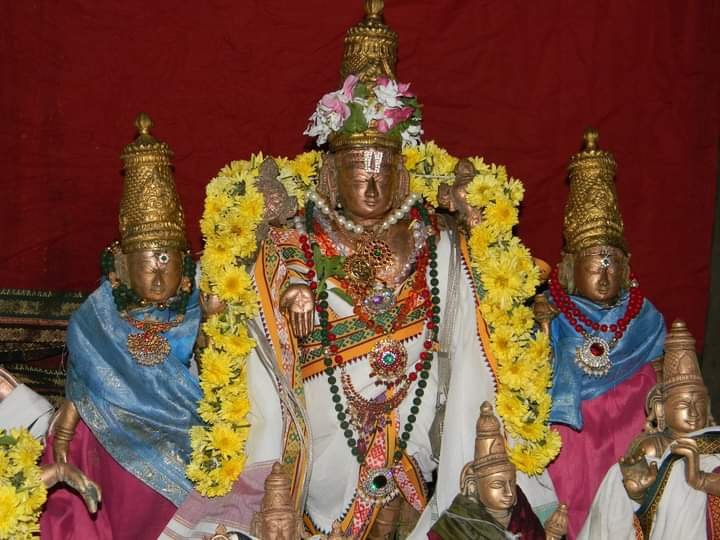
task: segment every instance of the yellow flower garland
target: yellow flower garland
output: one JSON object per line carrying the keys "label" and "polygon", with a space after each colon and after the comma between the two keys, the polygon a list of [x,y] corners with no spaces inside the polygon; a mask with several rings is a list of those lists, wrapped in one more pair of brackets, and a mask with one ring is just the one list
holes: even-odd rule
{"label": "yellow flower garland", "polygon": [[[246,358],[255,345],[247,330],[247,321],[257,314],[259,300],[247,270],[257,252],[256,230],[262,221],[264,201],[256,186],[263,157],[259,154],[246,161],[235,161],[226,166],[208,186],[201,227],[205,240],[200,287],[203,291],[218,295],[229,307],[221,314],[213,316],[202,326],[211,343],[202,353],[200,382],[204,396],[199,405],[199,414],[208,425],[191,430],[192,458],[186,472],[199,492],[209,497],[227,494],[244,467],[249,405],[246,381]],[[511,458],[521,471],[531,474],[539,474],[559,452],[561,438],[548,427],[551,375],[549,342],[544,334],[534,332],[532,311],[523,304],[533,295],[538,284],[538,271],[527,249],[511,231],[518,219],[518,207],[524,192],[521,182],[508,177],[504,167],[487,164],[477,157],[470,159],[477,172],[467,189],[469,203],[483,211],[483,222],[470,231],[469,244],[473,276],[481,303],[481,310],[488,324],[492,351],[498,362],[497,408],[508,432],[517,442],[510,451]],[[405,165],[410,173],[410,190],[421,194],[435,208],[438,204],[437,195],[440,182],[452,183],[457,159],[432,142],[404,150]],[[301,208],[317,177],[322,157],[319,152],[306,152],[294,158],[273,158],[279,169],[279,178],[290,195],[296,196]]]}
{"label": "yellow flower garland", "polygon": [[9,433],[5,430],[0,430],[0,539],[31,539],[39,532],[38,520],[40,515],[40,510],[46,499],[46,489],[41,478],[41,471],[37,463],[42,451],[42,445],[25,429],[12,429]]}

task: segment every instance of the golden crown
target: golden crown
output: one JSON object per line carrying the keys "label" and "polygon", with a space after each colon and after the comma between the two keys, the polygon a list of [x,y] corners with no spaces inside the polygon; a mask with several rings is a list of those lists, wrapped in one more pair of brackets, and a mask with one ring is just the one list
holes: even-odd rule
{"label": "golden crown", "polygon": [[391,136],[386,133],[382,133],[373,128],[369,128],[363,132],[350,133],[337,132],[329,136],[329,146],[332,151],[337,152],[350,149],[376,147],[383,148],[391,150],[400,151],[402,146],[402,140],[400,136]]}
{"label": "golden crown", "polygon": [[395,79],[395,69],[397,61],[397,44],[398,38],[396,32],[384,23],[383,16],[384,0],[365,0],[365,19],[348,30],[344,42],[344,53],[341,68],[341,82],[350,74],[356,74],[362,82],[371,83],[381,76],[385,76],[391,79]]}
{"label": "golden crown", "polygon": [[485,400],[481,406],[481,412],[476,424],[476,431],[475,452],[473,466],[476,475],[484,476],[515,468],[509,459],[506,451],[504,439],[502,435],[499,421],[495,415],[491,404]]}
{"label": "golden crown", "polygon": [[122,250],[126,253],[157,249],[187,249],[183,210],[175,188],[170,159],[173,154],[166,143],[158,141],[149,133],[154,124],[147,114],[141,112],[134,121],[139,134],[134,141],[126,146],[121,155],[124,165],[124,186],[119,215],[119,222]]}
{"label": "golden crown", "polygon": [[695,347],[695,340],[688,330],[686,324],[681,320],[675,320],[665,340],[665,352],[663,362],[663,382],[662,389],[665,396],[681,386],[705,386],[698,362]]}
{"label": "golden crown", "polygon": [[613,246],[623,250],[627,255],[627,249],[623,234],[623,222],[618,207],[614,181],[616,164],[612,154],[599,149],[597,143],[599,136],[597,130],[589,129],[584,132],[584,142],[582,151],[571,158],[569,165],[570,192],[565,211],[564,223],[565,251],[571,253],[577,253],[588,248],[601,245]]}

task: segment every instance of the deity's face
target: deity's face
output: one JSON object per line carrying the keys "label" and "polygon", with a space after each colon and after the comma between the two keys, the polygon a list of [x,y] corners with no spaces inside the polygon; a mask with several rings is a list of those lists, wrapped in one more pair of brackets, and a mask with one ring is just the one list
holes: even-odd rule
{"label": "deity's face", "polygon": [[516,504],[516,473],[514,468],[501,471],[482,477],[476,476],[477,494],[479,499],[489,511],[494,511],[499,512],[511,509]]}
{"label": "deity's face", "polygon": [[597,304],[606,306],[611,305],[616,301],[620,293],[623,283],[626,278],[627,257],[620,249],[609,246],[598,246],[589,249],[575,256],[573,280],[577,294],[586,298]]}
{"label": "deity's face", "polygon": [[264,521],[263,528],[264,533],[262,536],[263,539],[272,540],[294,540],[299,537],[296,533],[297,529],[297,520],[293,515],[286,515],[280,516],[272,516],[271,518]]}
{"label": "deity's face", "polygon": [[127,264],[130,283],[131,287],[139,296],[147,301],[155,303],[164,303],[176,294],[182,278],[182,262],[183,256],[179,250],[146,250],[127,254]]}
{"label": "deity's face", "polygon": [[676,435],[681,436],[706,427],[708,422],[709,397],[706,389],[702,387],[689,385],[676,388],[663,400],[665,424]]}
{"label": "deity's face", "polygon": [[338,199],[349,216],[361,220],[375,220],[384,218],[392,209],[398,181],[398,165],[400,157],[399,153],[383,148],[344,149],[336,154]]}

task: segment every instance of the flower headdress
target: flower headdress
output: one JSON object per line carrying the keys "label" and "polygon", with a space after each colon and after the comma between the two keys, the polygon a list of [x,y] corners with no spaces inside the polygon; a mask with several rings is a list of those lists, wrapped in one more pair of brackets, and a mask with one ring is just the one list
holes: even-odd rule
{"label": "flower headdress", "polygon": [[315,111],[310,118],[310,122],[304,134],[317,138],[317,144],[321,145],[334,135],[349,135],[374,130],[390,138],[396,138],[402,141],[403,146],[418,146],[423,132],[421,126],[421,109],[414,94],[409,91],[409,83],[401,83],[384,76],[378,77],[373,84],[367,84],[361,81],[358,76],[351,74],[346,77],[341,89],[324,95],[318,103]]}

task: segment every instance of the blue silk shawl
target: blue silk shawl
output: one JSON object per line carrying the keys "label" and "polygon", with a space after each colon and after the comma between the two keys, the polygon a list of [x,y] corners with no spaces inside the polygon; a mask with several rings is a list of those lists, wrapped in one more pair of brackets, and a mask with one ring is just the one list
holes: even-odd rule
{"label": "blue silk shawl", "polygon": [[[550,422],[566,424],[577,430],[582,429],[583,423],[581,410],[582,402],[598,397],[634,375],[643,365],[662,356],[665,336],[665,327],[663,317],[648,300],[644,300],[640,313],[629,324],[622,338],[609,353],[612,366],[608,374],[601,377],[593,377],[586,374],[575,362],[577,348],[583,345],[583,337],[573,328],[562,313],[553,318],[551,325],[551,341],[554,357],[553,383],[551,393],[553,402],[550,417]],[[610,308],[602,308],[587,299],[572,295],[571,298],[581,311],[593,321],[602,324],[613,324],[623,317],[629,301],[629,294],[625,291],[621,296],[619,303]],[[608,340],[612,339],[614,333],[590,332]]]}
{"label": "blue silk shawl", "polygon": [[[75,403],[82,418],[102,445],[122,467],[179,507],[192,487],[185,475],[185,466],[190,456],[189,428],[202,422],[195,411],[201,393],[197,378],[188,370],[200,320],[197,289],[193,292],[182,324],[162,334],[171,344],[171,352],[163,362],[154,366],[139,365],[127,351],[127,336],[137,331],[120,317],[114,303],[110,285],[106,280],[81,306],[73,315],[69,323],[67,341],[70,357],[66,386],[66,397]],[[172,318],[170,312],[149,308],[132,312],[135,319],[150,318],[166,322]]]}

